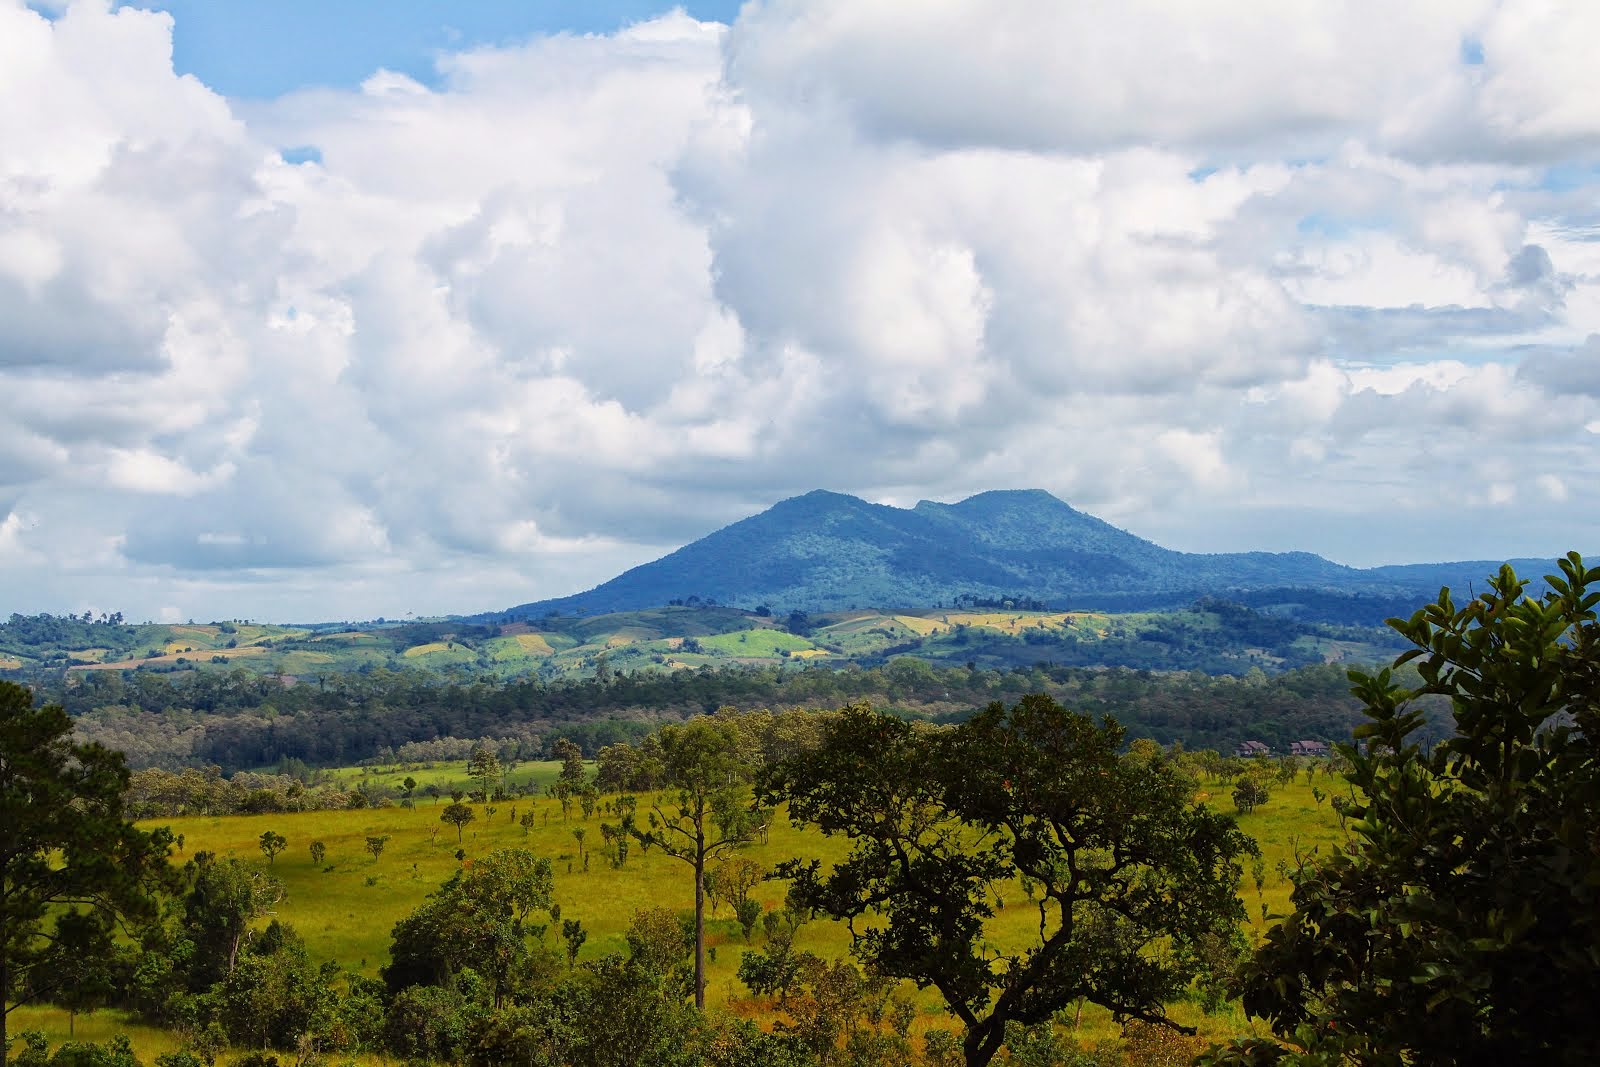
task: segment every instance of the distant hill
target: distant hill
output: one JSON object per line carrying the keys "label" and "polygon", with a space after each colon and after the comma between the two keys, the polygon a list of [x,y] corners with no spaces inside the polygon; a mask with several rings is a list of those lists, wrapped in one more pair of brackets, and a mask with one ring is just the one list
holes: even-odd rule
{"label": "distant hill", "polygon": [[[1081,512],[1042,490],[988,491],[952,505],[923,501],[910,510],[875,504],[844,494],[819,490],[786,500],[580,594],[524,604],[479,619],[537,618],[550,614],[621,612],[676,603],[713,603],[786,613],[848,610],[854,608],[922,608],[1002,601],[1065,608],[1155,608],[1186,603],[1200,596],[1243,596],[1268,610],[1281,604],[1317,615],[1327,597],[1384,600],[1434,595],[1443,584],[1463,589],[1497,570],[1501,561],[1473,561],[1357,569],[1305,552],[1198,554],[1170,550]],[[1550,560],[1512,560],[1519,572],[1537,576],[1552,568]]]}

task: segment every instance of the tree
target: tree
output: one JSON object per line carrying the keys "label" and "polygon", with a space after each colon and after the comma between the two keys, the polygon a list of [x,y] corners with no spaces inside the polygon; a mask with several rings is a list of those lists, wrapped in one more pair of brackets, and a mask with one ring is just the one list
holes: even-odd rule
{"label": "tree", "polygon": [[479,782],[483,798],[486,802],[493,798],[495,785],[501,778],[503,771],[499,760],[494,750],[480,743],[471,750],[467,764],[467,774]]}
{"label": "tree", "polygon": [[574,965],[582,945],[587,938],[587,933],[583,928],[580,920],[562,920],[561,934],[566,943],[569,966]]}
{"label": "tree", "polygon": [[91,1013],[109,1000],[117,988],[113,966],[114,953],[112,924],[105,915],[95,912],[65,911],[56,921],[57,960],[51,968],[54,988],[50,999],[69,1011],[69,1038],[74,1034],[76,1014]]}
{"label": "tree", "polygon": [[233,971],[252,922],[269,911],[283,897],[282,885],[269,874],[235,859],[218,860],[210,853],[198,851],[186,869],[194,880],[185,901],[184,929],[194,948],[189,965],[189,988],[191,992],[202,992]]}
{"label": "tree", "polygon": [[631,919],[625,935],[631,961],[653,975],[668,976],[690,953],[692,939],[686,935],[685,925],[675,913],[663,907],[653,907],[636,911]]}
{"label": "tree", "polygon": [[563,763],[559,776],[559,780],[570,785],[575,792],[581,785],[585,776],[582,749],[568,738],[559,738],[550,746],[553,758]]}
{"label": "tree", "polygon": [[379,859],[391,835],[381,835],[379,836],[365,836],[365,848],[373,857],[375,861]]}
{"label": "tree", "polygon": [[1234,804],[1239,812],[1247,814],[1253,812],[1255,808],[1267,802],[1270,798],[1270,794],[1266,786],[1260,782],[1256,776],[1247,774],[1239,778],[1232,793]]}
{"label": "tree", "polygon": [[[935,987],[966,1030],[962,1049],[968,1065],[988,1064],[1004,1043],[1007,1023],[1036,1024],[1081,998],[1108,1008],[1114,1016],[1175,1026],[1163,1006],[1186,988],[1198,969],[1188,948],[1205,935],[1231,930],[1242,919],[1237,858],[1256,850],[1229,817],[1194,804],[1192,790],[1167,761],[1118,756],[1124,731],[1114,723],[1068,712],[1046,695],[1031,695],[1009,709],[997,702],[959,726],[935,733],[856,704],[826,726],[819,750],[782,761],[764,772],[758,791],[767,802],[788,802],[790,818],[851,839],[852,853],[824,876],[818,862],[783,864],[796,903],[851,921],[854,950],[873,973]],[[991,950],[985,934],[1001,889],[1021,875],[1037,885],[1038,931],[1031,943],[1008,955]]]}
{"label": "tree", "polygon": [[259,847],[269,860],[269,866],[275,863],[275,858],[277,854],[286,848],[287,842],[285,836],[269,830],[262,833],[259,839]]}
{"label": "tree", "polygon": [[632,832],[645,848],[657,844],[663,852],[689,865],[693,869],[695,896],[695,1008],[704,1009],[705,975],[705,875],[707,862],[750,840],[751,824],[747,767],[739,758],[739,734],[732,722],[700,716],[683,724],[663,726],[657,734],[669,786],[676,788],[676,805],[670,812],[657,802],[648,816],[649,830]]}
{"label": "tree", "polygon": [[[1436,602],[1389,624],[1413,645],[1393,666],[1416,662],[1418,685],[1403,685],[1393,669],[1349,676],[1370,720],[1355,731],[1358,744],[1339,746],[1355,795],[1340,804],[1350,834],[1340,848],[1293,873],[1292,914],[1271,931],[1240,977],[1244,1008],[1320,1063],[1339,1058],[1371,1063],[1592,1063],[1593,1006],[1600,1001],[1600,724],[1599,568],[1587,568],[1575,552],[1562,560],[1543,597],[1529,597],[1511,567],[1503,567],[1484,593],[1458,609],[1446,588]],[[1429,702],[1448,701],[1456,733],[1430,750],[1416,740]],[[1274,1042],[1254,1040],[1219,1058],[1269,1062],[1296,1057]]]}
{"label": "tree", "polygon": [[6,1020],[13,1009],[49,990],[57,934],[46,930],[45,918],[69,910],[97,911],[106,916],[146,916],[154,911],[153,891],[172,882],[167,858],[172,836],[163,829],[148,834],[137,830],[124,818],[123,799],[130,778],[122,756],[99,745],[72,742],[73,721],[60,706],[34,707],[29,689],[0,681],[0,1002],[0,1065],[5,1061]]}
{"label": "tree", "polygon": [[314,840],[309,846],[311,858],[314,866],[321,866],[325,857],[326,849],[325,844],[319,840]]}
{"label": "tree", "polygon": [[458,832],[458,844],[461,840],[463,828],[475,819],[475,814],[469,805],[456,801],[444,809],[439,820],[455,826]]}
{"label": "tree", "polygon": [[759,863],[745,857],[733,857],[720,862],[713,870],[723,899],[732,905],[736,913],[749,902],[749,896],[753,889],[766,878],[767,869]]}
{"label": "tree", "polygon": [[552,879],[550,862],[520,848],[492,852],[470,868],[456,871],[424,904],[394,926],[390,963],[381,973],[392,993],[412,986],[449,984],[467,967],[493,982],[494,1001],[499,1004],[529,966],[530,956],[525,922],[531,911],[551,909]]}

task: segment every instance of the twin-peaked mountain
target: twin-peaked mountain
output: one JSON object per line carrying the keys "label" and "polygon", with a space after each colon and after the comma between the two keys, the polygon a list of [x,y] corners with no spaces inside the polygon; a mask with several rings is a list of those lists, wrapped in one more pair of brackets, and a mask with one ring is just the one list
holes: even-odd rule
{"label": "twin-peaked mountain", "polygon": [[[532,617],[548,613],[631,611],[680,601],[707,602],[750,608],[765,605],[774,612],[951,606],[957,601],[1029,600],[1053,607],[1146,606],[1185,602],[1199,596],[1294,590],[1387,597],[1432,596],[1443,583],[1462,588],[1497,570],[1498,561],[1355,569],[1304,552],[1199,554],[1169,550],[1077,510],[1042,490],[991,491],[951,504],[923,501],[910,510],[871,503],[847,495],[820,490],[785,500],[581,594],[514,607],[504,616]],[[1513,561],[1519,572],[1535,576],[1554,568],[1547,561]]]}

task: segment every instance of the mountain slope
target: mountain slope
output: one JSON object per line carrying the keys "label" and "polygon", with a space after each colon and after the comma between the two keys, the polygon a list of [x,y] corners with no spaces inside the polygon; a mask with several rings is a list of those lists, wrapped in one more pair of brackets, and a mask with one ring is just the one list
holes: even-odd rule
{"label": "mountain slope", "polygon": [[[1463,585],[1495,571],[1499,562],[1419,565],[1362,570],[1339,565],[1308,552],[1195,554],[1166,549],[1077,510],[1041,490],[991,491],[951,504],[922,501],[910,510],[874,504],[847,495],[819,490],[780,502],[766,511],[734,523],[653,562],[636,567],[585,593],[513,607],[499,617],[530,617],[549,613],[630,611],[690,599],[752,608],[763,604],[778,612],[837,610],[855,607],[931,607],[963,597],[987,600],[1020,596],[1057,605],[1083,605],[1115,597],[1190,599],[1198,595],[1281,589],[1313,589],[1343,593],[1434,594],[1442,576]],[[1514,561],[1520,570],[1539,575],[1548,561]]]}

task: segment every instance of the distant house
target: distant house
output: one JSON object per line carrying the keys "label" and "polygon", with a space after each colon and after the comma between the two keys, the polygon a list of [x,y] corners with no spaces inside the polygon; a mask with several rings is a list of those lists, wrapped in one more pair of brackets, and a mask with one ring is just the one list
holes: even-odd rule
{"label": "distant house", "polygon": [[1291,755],[1311,757],[1322,757],[1329,755],[1329,749],[1327,743],[1311,740],[1302,740],[1290,743],[1289,751]]}
{"label": "distant house", "polygon": [[1247,740],[1239,745],[1236,752],[1237,756],[1244,758],[1260,757],[1270,755],[1271,751],[1270,747],[1258,740]]}

